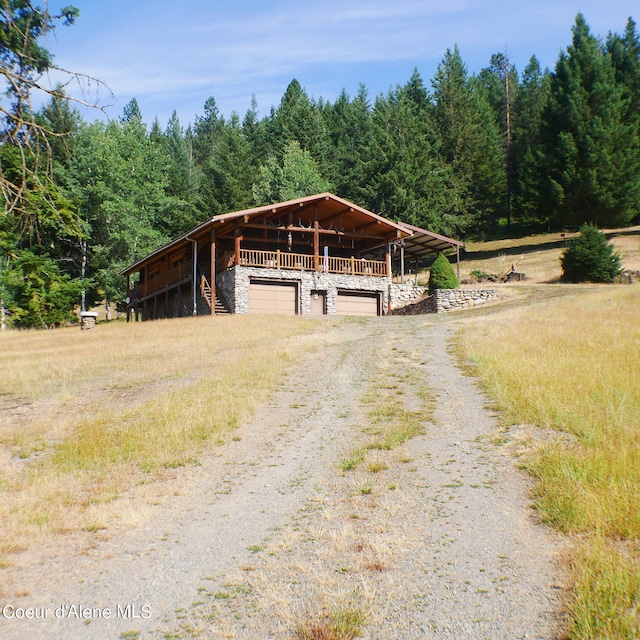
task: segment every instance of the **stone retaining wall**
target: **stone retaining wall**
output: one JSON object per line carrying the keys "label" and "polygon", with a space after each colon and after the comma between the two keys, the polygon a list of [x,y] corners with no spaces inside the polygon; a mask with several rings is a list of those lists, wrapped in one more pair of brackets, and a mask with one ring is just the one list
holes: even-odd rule
{"label": "stone retaining wall", "polygon": [[426,296],[417,302],[394,310],[394,315],[417,315],[431,313],[438,313],[452,311],[459,309],[477,306],[499,299],[499,294],[497,290],[483,290],[449,289],[447,290],[436,290],[433,295]]}
{"label": "stone retaining wall", "polygon": [[427,287],[421,286],[417,286],[411,283],[405,284],[391,284],[389,288],[390,296],[390,300],[392,312],[399,309],[418,303],[427,293]]}
{"label": "stone retaining wall", "polygon": [[436,313],[477,306],[499,299],[499,293],[496,289],[488,290],[444,289],[442,290],[436,290],[432,296],[434,300],[435,311]]}

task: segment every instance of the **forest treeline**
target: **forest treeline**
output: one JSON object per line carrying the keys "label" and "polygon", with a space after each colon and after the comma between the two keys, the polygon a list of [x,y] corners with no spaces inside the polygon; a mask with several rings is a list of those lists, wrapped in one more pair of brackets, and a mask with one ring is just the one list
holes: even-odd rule
{"label": "forest treeline", "polygon": [[[503,53],[494,54],[481,72],[470,75],[457,47],[447,51],[428,86],[416,69],[406,83],[372,98],[363,84],[353,97],[343,91],[334,102],[313,98],[293,79],[278,105],[260,117],[255,98],[244,115],[222,116],[212,96],[191,125],[183,126],[175,112],[164,129],[157,119],[148,127],[134,99],[117,120],[86,122],[60,91],[35,116],[46,135],[53,180],[39,187],[31,176],[26,180],[21,205],[8,209],[0,225],[0,290],[5,320],[10,326],[41,326],[65,322],[85,291],[87,307],[104,298],[117,302],[124,298],[124,280],[117,275],[128,264],[214,215],[327,190],[391,219],[404,221],[456,238],[491,237],[508,229],[526,231],[573,228],[587,221],[600,226],[625,226],[640,216],[640,37],[631,18],[622,34],[611,33],[603,40],[593,34],[583,16],[577,15],[571,45],[561,53],[553,71],[543,69],[534,55],[520,73]],[[18,150],[4,134],[0,156],[3,172],[20,180]]]}

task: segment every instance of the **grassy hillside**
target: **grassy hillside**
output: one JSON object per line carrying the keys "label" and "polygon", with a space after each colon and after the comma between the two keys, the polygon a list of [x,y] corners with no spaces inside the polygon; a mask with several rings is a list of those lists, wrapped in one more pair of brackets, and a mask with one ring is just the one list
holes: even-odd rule
{"label": "grassy hillside", "polygon": [[[461,265],[461,278],[469,277],[474,269],[490,274],[505,275],[514,264],[517,271],[527,274],[527,281],[531,283],[550,283],[557,282],[561,276],[560,257],[566,245],[566,241],[579,234],[567,234],[563,237],[560,233],[531,236],[517,239],[500,240],[478,243],[467,243]],[[622,257],[623,269],[640,270],[640,226],[628,228],[604,231]]]}

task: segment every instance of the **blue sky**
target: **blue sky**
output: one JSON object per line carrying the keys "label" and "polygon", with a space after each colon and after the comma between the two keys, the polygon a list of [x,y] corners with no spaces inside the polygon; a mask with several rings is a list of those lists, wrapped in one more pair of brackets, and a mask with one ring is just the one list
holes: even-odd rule
{"label": "blue sky", "polygon": [[[202,113],[205,100],[212,95],[225,117],[235,110],[243,117],[254,93],[262,116],[278,104],[291,78],[297,78],[310,95],[333,101],[344,88],[353,96],[364,81],[371,98],[397,84],[405,84],[416,66],[428,85],[446,50],[457,44],[471,74],[488,65],[491,54],[505,51],[520,72],[534,53],[545,67],[553,68],[561,50],[571,43],[571,27],[578,12],[583,12],[594,34],[604,38],[609,31],[623,33],[629,15],[639,22],[638,0],[510,0],[262,0],[174,0],[69,0],[65,2],[49,1],[52,11],[70,3],[81,9],[76,26],[58,28],[47,43],[59,66],[96,77],[109,85],[116,98],[101,94],[109,116],[116,119],[132,96],[139,101],[144,121],[150,124],[157,115],[163,127],[175,108],[184,127]],[[90,121],[98,116],[90,111],[84,117]]]}

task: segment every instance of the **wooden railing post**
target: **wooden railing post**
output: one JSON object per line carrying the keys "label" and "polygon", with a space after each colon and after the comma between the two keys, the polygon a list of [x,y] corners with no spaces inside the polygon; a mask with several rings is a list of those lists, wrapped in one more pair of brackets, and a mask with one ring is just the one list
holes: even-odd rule
{"label": "wooden railing post", "polygon": [[280,260],[280,249],[277,249],[276,252],[276,267],[279,269],[281,265]]}

